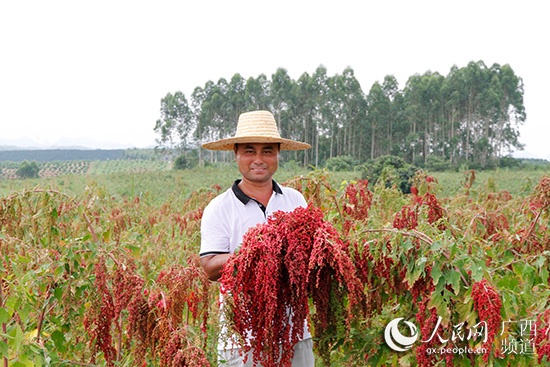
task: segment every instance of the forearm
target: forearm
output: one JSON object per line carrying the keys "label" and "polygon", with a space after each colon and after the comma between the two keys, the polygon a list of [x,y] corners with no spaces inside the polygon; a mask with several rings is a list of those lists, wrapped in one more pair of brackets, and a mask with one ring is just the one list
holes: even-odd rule
{"label": "forearm", "polygon": [[219,254],[217,255],[205,256],[200,259],[202,266],[208,278],[212,281],[217,281],[221,277],[221,273],[223,269],[223,267],[227,262],[231,254]]}

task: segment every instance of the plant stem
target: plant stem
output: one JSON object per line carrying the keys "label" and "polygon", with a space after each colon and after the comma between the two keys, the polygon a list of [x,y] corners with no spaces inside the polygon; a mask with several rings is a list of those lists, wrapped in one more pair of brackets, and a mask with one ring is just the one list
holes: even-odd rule
{"label": "plant stem", "polygon": [[366,229],[362,231],[365,232],[386,232],[404,235],[405,236],[409,236],[414,237],[427,243],[431,245],[433,244],[433,240],[426,235],[422,233],[417,231],[413,232],[410,232],[402,231],[394,229],[381,228],[379,229]]}
{"label": "plant stem", "polygon": [[[4,279],[0,278],[0,307],[4,307],[4,303],[3,286],[3,280]],[[2,331],[5,336],[7,333],[7,326],[5,322],[3,322],[2,325]],[[8,360],[6,356],[4,356],[3,361],[4,367],[8,367]],[[3,338],[3,340],[6,344],[6,338]]]}
{"label": "plant stem", "polygon": [[534,255],[533,255],[521,258],[518,258],[506,264],[492,270],[491,269],[491,274],[495,273],[497,271],[507,267],[515,263],[522,262],[520,261],[525,261],[541,256],[541,254],[536,254]]}
{"label": "plant stem", "polygon": [[49,295],[52,282],[50,282],[47,288],[45,293],[46,297],[46,300],[43,307],[38,319],[37,330],[37,341],[40,341],[41,327],[42,329],[43,322],[48,304],[49,300]]}
{"label": "plant stem", "polygon": [[537,214],[534,220],[531,225],[529,230],[527,234],[524,238],[523,241],[522,246],[524,246],[527,240],[531,235],[532,234],[541,215],[544,209],[545,208],[541,208],[541,209]]}

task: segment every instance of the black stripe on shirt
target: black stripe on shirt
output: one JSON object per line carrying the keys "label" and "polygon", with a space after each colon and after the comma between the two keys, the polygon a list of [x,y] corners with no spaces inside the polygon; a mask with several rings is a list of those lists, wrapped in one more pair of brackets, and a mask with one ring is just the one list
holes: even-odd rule
{"label": "black stripe on shirt", "polygon": [[227,254],[230,252],[222,251],[208,251],[210,252],[205,252],[200,254],[200,257],[215,255],[223,254]]}

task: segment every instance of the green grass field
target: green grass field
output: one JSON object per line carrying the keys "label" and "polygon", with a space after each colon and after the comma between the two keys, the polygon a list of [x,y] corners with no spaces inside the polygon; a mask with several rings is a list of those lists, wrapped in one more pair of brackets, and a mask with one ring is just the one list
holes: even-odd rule
{"label": "green grass field", "polygon": [[[87,187],[91,185],[97,186],[115,198],[130,198],[147,196],[152,201],[163,201],[175,196],[185,196],[201,188],[207,188],[218,184],[223,190],[230,187],[233,181],[240,177],[236,164],[229,164],[182,170],[170,170],[166,164],[159,164],[153,169],[144,166],[140,167],[136,165],[133,170],[128,171],[126,166],[112,162],[102,162],[101,167],[85,175],[81,174],[71,174],[33,179],[6,179],[0,180],[0,196],[37,186],[54,188],[72,195],[79,195],[85,192]],[[543,175],[550,175],[550,172],[542,170],[514,170],[499,169],[491,171],[475,171],[476,178],[472,189],[482,191],[490,185],[493,191],[507,191],[514,196],[528,194],[538,182]],[[466,172],[428,172],[428,174],[436,178],[439,183],[440,195],[446,197],[453,196],[464,184],[466,180]],[[286,169],[281,166],[274,177],[277,182],[282,183],[296,176],[307,175],[310,170],[303,168],[296,168]],[[338,188],[343,181],[353,181],[361,178],[361,172],[352,171],[350,172],[332,172],[330,176],[332,183]]]}

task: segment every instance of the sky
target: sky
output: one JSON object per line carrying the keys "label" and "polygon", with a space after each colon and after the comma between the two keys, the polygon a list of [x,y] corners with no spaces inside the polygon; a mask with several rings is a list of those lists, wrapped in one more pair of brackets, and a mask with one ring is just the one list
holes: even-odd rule
{"label": "sky", "polygon": [[395,75],[402,89],[410,76],[430,71],[447,75],[453,65],[464,67],[471,61],[482,61],[488,66],[509,64],[517,75],[523,79],[527,119],[520,129],[520,142],[526,145],[520,156],[550,159],[550,123],[546,107],[550,82],[548,42],[550,34],[549,4],[545,0],[521,1],[493,0],[437,1],[222,1],[56,1],[0,1],[0,145],[26,143],[36,146],[77,144],[94,148],[151,147],[155,145],[154,123],[160,116],[160,101],[166,94],[181,91],[189,98],[194,88],[223,77],[229,80],[236,72],[247,78],[265,74],[269,79],[278,67],[285,68],[294,80],[305,72],[312,74],[319,65],[324,65],[329,75],[340,74],[349,65],[366,94],[375,81],[382,81],[386,75]]}

